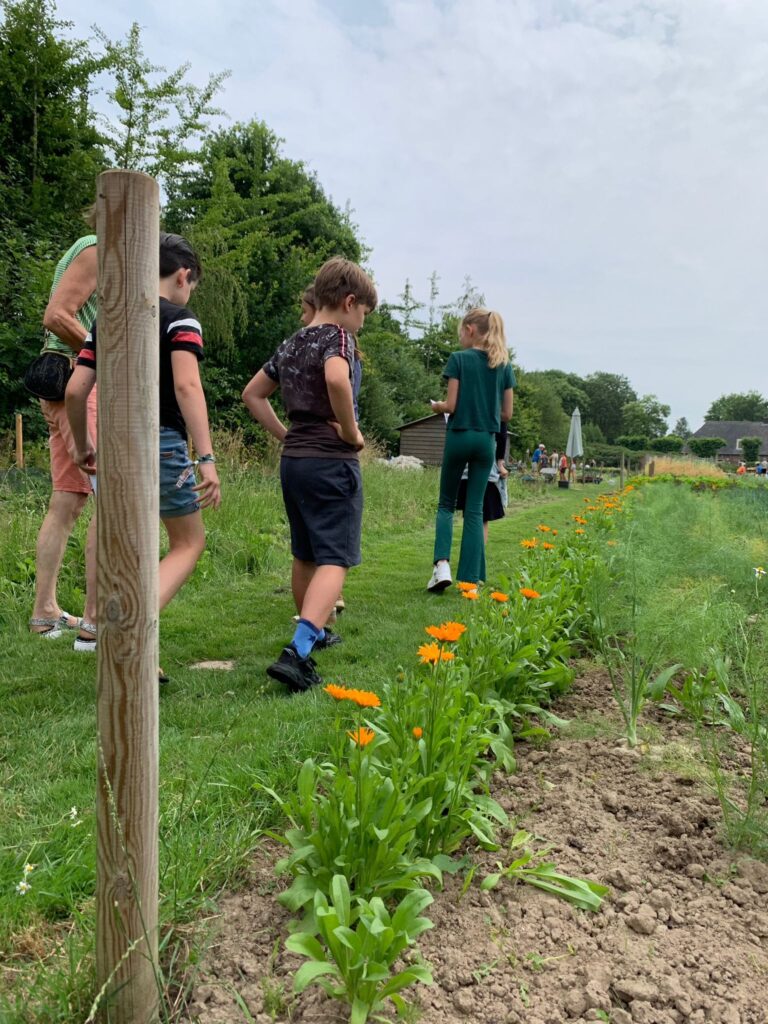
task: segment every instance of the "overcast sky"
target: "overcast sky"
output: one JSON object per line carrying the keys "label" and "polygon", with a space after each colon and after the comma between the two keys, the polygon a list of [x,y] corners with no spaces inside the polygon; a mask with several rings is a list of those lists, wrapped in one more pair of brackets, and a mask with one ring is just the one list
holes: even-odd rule
{"label": "overcast sky", "polygon": [[761,374],[766,350],[768,167],[768,0],[224,0],[170,4],[115,0],[101,8],[81,0],[59,0],[58,11],[84,33],[95,19],[112,37],[124,35],[133,19],[142,23],[148,56],[171,67],[190,60],[197,82],[212,72],[232,69],[220,102],[235,121],[261,117],[285,140],[286,155],[307,161],[339,206],[351,202],[383,297],[394,301],[409,277],[418,296],[427,299],[431,272],[439,272],[443,302],[456,298],[466,274],[503,315],[518,361],[527,369],[561,368],[582,374],[602,370],[626,374],[639,394],[654,392],[696,429],[712,399],[727,391],[768,388]]}

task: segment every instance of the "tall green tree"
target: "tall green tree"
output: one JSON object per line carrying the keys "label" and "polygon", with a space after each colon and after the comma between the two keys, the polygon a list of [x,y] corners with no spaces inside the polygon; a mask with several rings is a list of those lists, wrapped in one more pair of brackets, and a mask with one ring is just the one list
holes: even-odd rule
{"label": "tall green tree", "polygon": [[588,375],[584,380],[584,385],[589,401],[589,421],[599,425],[608,443],[612,443],[623,428],[623,408],[627,403],[636,401],[638,397],[626,376],[601,371]]}
{"label": "tall green tree", "polygon": [[170,72],[147,59],[139,25],[134,22],[125,39],[113,41],[96,25],[94,31],[104,48],[105,62],[113,82],[106,94],[111,103],[111,113],[101,118],[102,134],[114,166],[130,170],[141,170],[157,178],[166,189],[178,188],[180,179],[196,159],[196,147],[214,117],[223,113],[212,102],[230,72],[211,74],[203,87],[197,87],[186,79],[191,66],[188,62]]}
{"label": "tall green tree", "polygon": [[655,395],[645,395],[635,401],[628,402],[622,408],[622,429],[625,434],[632,435],[643,435],[650,439],[665,435],[667,430],[667,418],[670,413],[670,406],[661,403]]}
{"label": "tall green tree", "polygon": [[690,428],[686,417],[680,417],[676,422],[671,434],[686,440],[691,436],[692,432]]}
{"label": "tall green tree", "polygon": [[721,396],[713,402],[705,416],[705,420],[724,421],[739,421],[768,422],[768,400],[755,390],[742,393],[732,393]]}

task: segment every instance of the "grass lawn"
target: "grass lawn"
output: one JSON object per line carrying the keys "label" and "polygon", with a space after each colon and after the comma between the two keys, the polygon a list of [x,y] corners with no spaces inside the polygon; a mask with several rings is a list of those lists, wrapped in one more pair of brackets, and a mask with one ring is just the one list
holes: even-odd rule
{"label": "grass lawn", "polygon": [[[281,792],[291,787],[303,758],[327,750],[334,709],[320,692],[287,699],[265,676],[265,669],[291,635],[292,599],[287,585],[290,559],[276,476],[255,465],[225,474],[223,509],[206,517],[210,544],[193,578],[161,618],[161,663],[172,679],[160,697],[161,915],[167,925],[198,917],[223,886],[236,884],[260,830],[276,820],[276,810],[253,785],[260,780]],[[91,967],[95,843],[93,810],[96,772],[94,657],[73,653],[69,640],[43,641],[27,635],[26,622],[31,606],[34,541],[48,496],[44,480],[0,491],[0,619],[4,628],[0,741],[0,1021],[44,1024],[85,1019],[93,996]],[[437,472],[404,473],[373,465],[365,470],[366,502],[363,566],[351,573],[344,591],[348,609],[338,624],[345,644],[318,656],[324,679],[376,690],[378,681],[413,659],[425,625],[461,615],[460,598],[454,590],[436,598],[424,590],[430,571]],[[596,487],[534,492],[514,491],[507,519],[491,525],[488,582],[513,571],[521,553],[519,542],[542,521],[563,528]],[[80,579],[83,527],[79,527],[63,574],[59,600],[70,611],[81,611]],[[232,672],[192,669],[195,661],[233,659]],[[15,892],[26,862],[35,865],[26,896]]]}

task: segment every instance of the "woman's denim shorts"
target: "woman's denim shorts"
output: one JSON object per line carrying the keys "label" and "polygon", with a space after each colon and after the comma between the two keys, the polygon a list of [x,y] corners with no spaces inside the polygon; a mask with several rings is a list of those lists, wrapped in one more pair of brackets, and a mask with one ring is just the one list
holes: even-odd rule
{"label": "woman's denim shorts", "polygon": [[186,440],[179,432],[171,428],[160,427],[160,458],[159,462],[160,498],[159,502],[161,518],[178,517],[191,514],[200,508],[197,494],[194,489],[196,485],[194,466],[190,459]]}

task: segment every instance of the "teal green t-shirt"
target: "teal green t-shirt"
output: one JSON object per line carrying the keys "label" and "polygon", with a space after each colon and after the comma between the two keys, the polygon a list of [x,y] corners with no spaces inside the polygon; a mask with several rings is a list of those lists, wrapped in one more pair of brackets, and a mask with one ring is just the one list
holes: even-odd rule
{"label": "teal green t-shirt", "polygon": [[492,369],[488,365],[487,352],[471,348],[452,353],[443,372],[444,378],[456,378],[459,382],[458,398],[454,414],[448,419],[448,429],[486,431],[494,434],[500,430],[500,416],[504,391],[515,386],[514,373],[510,362]]}

